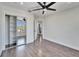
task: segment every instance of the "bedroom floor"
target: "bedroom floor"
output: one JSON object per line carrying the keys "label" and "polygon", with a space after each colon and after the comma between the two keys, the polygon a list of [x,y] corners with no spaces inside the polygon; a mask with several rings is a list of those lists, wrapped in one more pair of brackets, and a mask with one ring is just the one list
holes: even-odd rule
{"label": "bedroom floor", "polygon": [[43,39],[40,43],[39,39],[34,42],[26,45],[16,47],[16,48],[9,49],[4,52],[2,56],[3,57],[79,57],[79,51],[66,47],[53,42],[51,42],[47,40]]}

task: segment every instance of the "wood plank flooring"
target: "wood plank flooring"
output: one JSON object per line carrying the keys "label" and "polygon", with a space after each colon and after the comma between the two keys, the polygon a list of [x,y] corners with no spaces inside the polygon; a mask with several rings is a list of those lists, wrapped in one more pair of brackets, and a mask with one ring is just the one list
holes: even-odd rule
{"label": "wood plank flooring", "polygon": [[26,45],[21,46],[7,50],[4,52],[2,57],[79,57],[79,51],[66,47],[53,42],[48,41],[44,39],[40,42],[38,41],[40,40],[36,40],[34,44],[34,42]]}

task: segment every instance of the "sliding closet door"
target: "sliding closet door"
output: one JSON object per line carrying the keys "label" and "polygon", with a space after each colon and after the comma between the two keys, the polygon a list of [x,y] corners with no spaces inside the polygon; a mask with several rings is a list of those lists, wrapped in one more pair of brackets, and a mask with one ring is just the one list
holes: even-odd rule
{"label": "sliding closet door", "polygon": [[10,45],[12,46],[16,45],[16,17],[14,16],[10,16],[10,23],[9,26],[10,24],[9,30],[10,28]]}
{"label": "sliding closet door", "polygon": [[5,21],[6,26],[5,24],[6,28],[5,34],[6,32],[6,34],[5,47],[8,48],[13,46],[16,45],[16,17],[14,16],[6,15],[5,18],[6,23]]}
{"label": "sliding closet door", "polygon": [[6,40],[5,47],[7,48],[20,45],[26,44],[26,23],[25,19],[21,20],[17,20],[17,17],[15,16],[7,15],[6,17],[5,15],[6,23]]}

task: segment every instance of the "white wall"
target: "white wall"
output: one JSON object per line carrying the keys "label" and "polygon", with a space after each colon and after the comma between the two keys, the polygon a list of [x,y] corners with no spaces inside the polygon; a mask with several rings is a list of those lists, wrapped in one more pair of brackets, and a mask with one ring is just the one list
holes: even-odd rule
{"label": "white wall", "polygon": [[26,24],[27,22],[27,28],[26,26],[27,32],[26,31],[27,42],[26,40],[27,44],[33,42],[34,40],[34,34],[33,36],[34,32],[33,33],[34,29],[34,20],[33,16],[29,16],[29,20],[27,17],[26,20],[27,18]]}
{"label": "white wall", "polygon": [[77,7],[67,10],[64,11],[54,15],[49,16],[44,19],[44,30],[43,28],[44,32],[44,35],[45,39],[56,42],[57,43],[70,47],[75,49],[79,50],[79,7]]}
{"label": "white wall", "polygon": [[[0,33],[1,38],[2,42],[2,47],[1,46],[0,48],[2,48],[2,50],[6,49],[5,48],[6,36],[7,38],[6,30],[6,26],[5,28],[6,23],[5,18],[5,14],[13,15],[16,16],[25,17],[27,21],[27,27],[25,28],[27,28],[26,32],[27,36],[26,34],[27,38],[26,41],[27,39],[27,43],[29,43],[33,42],[34,39],[32,38],[34,37],[33,34],[33,22],[34,18],[33,15],[32,15],[25,11],[17,9],[15,9],[11,7],[4,6],[0,5],[0,10],[1,8],[0,15],[0,19],[1,23],[0,21],[1,24],[0,29],[1,27],[2,32],[1,30],[2,33]],[[30,27],[30,28],[29,29],[29,27]],[[29,33],[29,31],[30,31],[30,32]]]}
{"label": "white wall", "polygon": [[[1,28],[0,30],[0,55],[1,55],[2,43],[1,31]],[[1,18],[0,20],[0,28],[1,26]],[[1,17],[1,12],[0,14],[0,19]]]}
{"label": "white wall", "polygon": [[2,22],[2,10],[0,8],[0,54],[1,56],[2,48],[2,28],[1,27],[2,25],[1,20]]}

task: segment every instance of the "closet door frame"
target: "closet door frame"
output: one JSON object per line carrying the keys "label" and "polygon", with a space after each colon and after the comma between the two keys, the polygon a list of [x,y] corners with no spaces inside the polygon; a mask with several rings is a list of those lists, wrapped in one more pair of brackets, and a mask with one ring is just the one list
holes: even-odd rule
{"label": "closet door frame", "polygon": [[[26,40],[27,36],[25,36],[24,42],[25,40],[24,44],[20,45],[13,46],[9,46],[10,42],[10,16],[17,17],[19,16],[17,16],[5,14],[5,18],[6,18],[7,15],[8,19],[8,30],[7,28],[8,33],[7,34],[8,38],[8,42],[7,42],[9,47],[6,48],[6,43],[5,46],[5,50],[16,47],[24,45],[28,44],[25,42],[27,42],[27,38]],[[25,22],[26,24],[24,25],[27,26],[27,22],[27,20]],[[27,30],[27,27],[26,26],[25,31]],[[25,18],[25,17],[24,16],[24,18]],[[7,19],[5,19],[5,20],[6,20]],[[15,29],[16,29],[16,28],[15,27]],[[26,35],[26,34],[25,33],[25,35]],[[17,40],[16,41],[17,43]]]}

